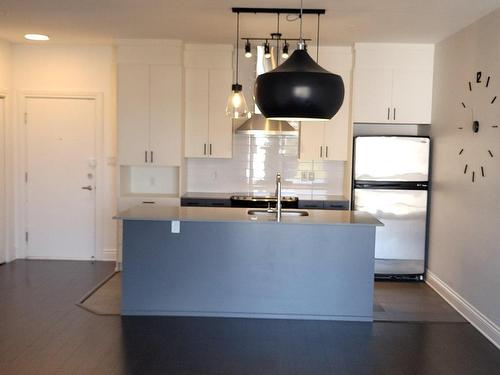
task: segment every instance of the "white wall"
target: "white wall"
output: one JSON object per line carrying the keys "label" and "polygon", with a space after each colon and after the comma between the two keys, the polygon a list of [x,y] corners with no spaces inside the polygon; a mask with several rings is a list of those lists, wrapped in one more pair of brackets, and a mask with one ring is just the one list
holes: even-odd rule
{"label": "white wall", "polygon": [[[434,144],[432,201],[430,227],[429,268],[432,282],[453,295],[465,305],[489,327],[490,337],[500,333],[500,240],[500,128],[491,128],[500,123],[500,9],[438,44],[435,51],[434,94],[432,126],[432,135]],[[471,128],[471,114],[461,107],[462,100],[470,106],[474,103],[473,95],[478,100],[475,109],[481,127],[478,135],[473,135]],[[481,89],[474,84],[472,95],[469,91],[468,81],[474,82],[477,71],[482,71],[484,76],[491,75],[489,88],[484,87],[485,77]],[[476,182],[472,183],[470,173],[464,175],[464,166],[467,162],[469,171],[476,170]],[[481,177],[480,166],[486,169],[486,177]],[[488,148],[496,155],[493,159],[487,155]],[[494,104],[489,104],[495,94],[499,97]],[[464,148],[464,153],[459,157],[460,148]],[[463,126],[465,130],[459,130],[458,126]]]}
{"label": "white wall", "polygon": [[13,194],[12,171],[12,145],[8,140],[11,133],[12,93],[12,47],[10,43],[0,40],[0,95],[5,96],[5,122],[4,135],[6,140],[4,149],[6,154],[0,157],[1,158],[5,157],[5,209],[5,243],[1,247],[5,246],[6,251],[5,256],[7,261],[15,259],[15,253],[13,243],[13,211],[12,198]]}
{"label": "white wall", "polygon": [[0,40],[0,92],[6,92],[10,89],[11,81],[11,47],[10,43]]}
{"label": "white wall", "polygon": [[[102,219],[102,249],[97,249],[97,258],[113,256],[116,248],[116,224],[111,218],[115,214],[116,196],[115,160],[116,152],[116,60],[114,48],[109,46],[72,46],[50,45],[23,45],[13,45],[13,86],[16,92],[16,99],[19,101],[23,93],[29,92],[58,93],[68,94],[89,93],[102,94],[103,100],[103,154],[101,160],[101,186],[105,188],[103,204],[98,213]],[[22,140],[18,138],[21,132],[16,132],[14,141],[17,146],[16,155],[16,170],[21,171],[17,176],[18,192],[22,191]],[[19,227],[16,239],[17,257],[24,257],[22,231]],[[22,199],[20,192],[16,198],[18,206],[16,222],[18,226],[22,226]],[[17,113],[21,107],[20,103],[16,103]]]}

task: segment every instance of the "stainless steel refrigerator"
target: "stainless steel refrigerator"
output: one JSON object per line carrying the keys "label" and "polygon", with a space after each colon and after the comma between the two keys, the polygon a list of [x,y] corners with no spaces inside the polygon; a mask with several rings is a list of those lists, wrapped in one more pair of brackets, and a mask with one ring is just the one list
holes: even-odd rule
{"label": "stainless steel refrigerator", "polygon": [[385,226],[377,228],[375,255],[375,276],[379,278],[388,278],[397,277],[402,278],[423,279],[425,268],[427,218],[430,152],[430,137],[399,136],[359,136],[354,139],[353,200],[353,209],[373,213]]}

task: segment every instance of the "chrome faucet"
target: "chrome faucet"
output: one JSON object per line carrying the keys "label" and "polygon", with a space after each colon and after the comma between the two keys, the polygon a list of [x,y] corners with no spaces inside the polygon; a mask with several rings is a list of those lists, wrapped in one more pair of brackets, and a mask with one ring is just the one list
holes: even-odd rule
{"label": "chrome faucet", "polygon": [[281,197],[282,199],[281,192],[281,176],[279,172],[278,172],[276,176],[276,195],[277,199],[276,208],[276,214],[277,222],[281,221],[282,210],[282,206]]}

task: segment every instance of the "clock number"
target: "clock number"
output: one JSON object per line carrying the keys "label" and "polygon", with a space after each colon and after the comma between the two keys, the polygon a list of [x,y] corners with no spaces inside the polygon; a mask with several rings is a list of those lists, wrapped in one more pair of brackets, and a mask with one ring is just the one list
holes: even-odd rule
{"label": "clock number", "polygon": [[466,108],[466,106],[464,102],[460,103],[462,104],[463,108]]}
{"label": "clock number", "polygon": [[481,167],[481,171],[482,177],[485,177],[484,167],[482,165]]}
{"label": "clock number", "polygon": [[472,85],[470,81],[468,83],[469,87],[469,91],[472,91]]}
{"label": "clock number", "polygon": [[488,87],[489,85],[490,80],[490,76],[488,76],[485,87]]}
{"label": "clock number", "polygon": [[466,174],[467,173],[468,165],[469,164],[466,164],[464,170],[464,174]]}
{"label": "clock number", "polygon": [[477,71],[476,78],[476,83],[481,83],[482,72],[480,70],[478,73]]}
{"label": "clock number", "polygon": [[460,150],[458,155],[462,155],[462,154],[464,150],[463,148]]}
{"label": "clock number", "polygon": [[497,97],[496,95],[492,100],[491,103],[492,104],[496,101]]}
{"label": "clock number", "polygon": [[488,150],[488,152],[491,158],[493,158],[494,155],[493,154],[491,150]]}
{"label": "clock number", "polygon": [[475,171],[473,171],[472,174],[472,182],[475,182]]}
{"label": "clock number", "polygon": [[494,125],[494,126],[491,127],[493,128],[498,128],[499,126],[498,125]]}

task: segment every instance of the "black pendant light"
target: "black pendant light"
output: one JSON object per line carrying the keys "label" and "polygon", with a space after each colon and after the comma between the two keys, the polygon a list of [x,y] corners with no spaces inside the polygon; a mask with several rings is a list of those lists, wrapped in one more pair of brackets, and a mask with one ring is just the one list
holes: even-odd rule
{"label": "black pendant light", "polygon": [[331,119],[338,111],[342,105],[344,98],[344,84],[341,77],[326,70],[316,63],[307,53],[302,35],[302,0],[301,1],[300,24],[300,39],[298,47],[286,61],[273,70],[257,77],[255,84],[255,101],[264,116],[270,120],[311,121],[318,120],[323,121]]}

